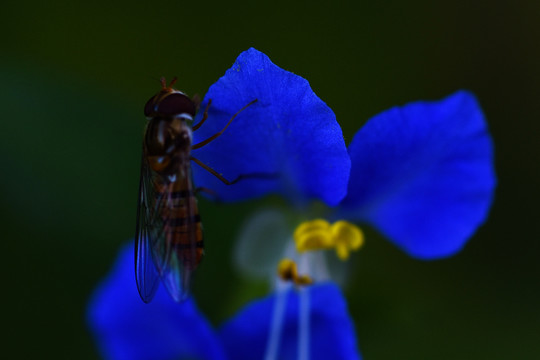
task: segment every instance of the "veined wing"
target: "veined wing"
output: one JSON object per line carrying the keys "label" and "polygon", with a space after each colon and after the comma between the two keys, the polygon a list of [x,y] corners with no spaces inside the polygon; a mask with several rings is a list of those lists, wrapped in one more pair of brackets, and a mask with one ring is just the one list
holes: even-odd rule
{"label": "veined wing", "polygon": [[152,180],[152,175],[143,152],[141,164],[137,218],[135,241],[135,272],[138,291],[142,300],[146,303],[150,302],[154,296],[159,286],[159,277],[154,264],[152,246],[153,234],[150,233],[154,210],[153,191],[151,186]]}
{"label": "veined wing", "polygon": [[177,170],[175,175],[166,177],[157,174],[151,170],[144,157],[141,173],[141,195],[137,243],[138,254],[136,258],[137,280],[140,294],[144,301],[149,302],[157,289],[156,279],[159,275],[168,291],[175,301],[181,301],[187,297],[192,272],[202,257],[202,228],[199,217],[191,181],[189,159],[176,157]]}

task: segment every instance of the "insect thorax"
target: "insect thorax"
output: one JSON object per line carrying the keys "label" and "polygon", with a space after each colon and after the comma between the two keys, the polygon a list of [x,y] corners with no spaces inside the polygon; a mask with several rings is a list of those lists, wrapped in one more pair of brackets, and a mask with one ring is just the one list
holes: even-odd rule
{"label": "insect thorax", "polygon": [[144,144],[145,154],[152,169],[157,172],[164,175],[172,174],[177,172],[179,166],[189,158],[192,141],[192,133],[190,128],[187,124],[185,113],[181,116],[173,117],[155,117],[150,120],[146,128]]}

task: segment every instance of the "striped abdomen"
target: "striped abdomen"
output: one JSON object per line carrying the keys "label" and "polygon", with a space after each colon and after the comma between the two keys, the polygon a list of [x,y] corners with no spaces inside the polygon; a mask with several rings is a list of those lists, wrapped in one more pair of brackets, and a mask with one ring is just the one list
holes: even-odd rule
{"label": "striped abdomen", "polygon": [[161,198],[167,206],[160,209],[160,216],[163,222],[163,227],[164,237],[173,251],[175,251],[185,270],[194,270],[202,259],[204,252],[204,248],[202,226],[197,204],[197,200],[194,194],[189,176],[183,176],[167,183],[160,183],[156,184],[156,196]]}

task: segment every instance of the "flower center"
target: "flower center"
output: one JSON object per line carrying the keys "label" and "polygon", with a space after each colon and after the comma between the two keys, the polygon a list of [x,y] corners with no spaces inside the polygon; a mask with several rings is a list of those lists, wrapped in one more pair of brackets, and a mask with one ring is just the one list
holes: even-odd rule
{"label": "flower center", "polygon": [[332,224],[323,219],[316,219],[310,221],[302,222],[296,229],[293,236],[296,252],[300,257],[300,270],[303,274],[299,274],[298,265],[292,258],[298,260],[298,256],[286,257],[279,262],[277,270],[278,278],[286,282],[290,282],[299,287],[312,284],[314,279],[321,280],[327,276],[327,271],[326,262],[322,256],[315,253],[316,251],[334,249],[339,259],[345,262],[349,257],[351,251],[355,251],[362,247],[364,240],[363,232],[355,225],[344,220],[337,221]]}

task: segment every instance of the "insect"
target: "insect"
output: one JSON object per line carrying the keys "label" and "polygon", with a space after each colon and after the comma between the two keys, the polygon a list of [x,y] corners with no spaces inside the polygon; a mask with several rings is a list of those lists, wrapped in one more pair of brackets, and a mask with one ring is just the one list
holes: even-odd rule
{"label": "insect", "polygon": [[211,100],[209,102],[199,123],[191,127],[198,105],[198,99],[191,99],[185,93],[172,88],[176,78],[167,85],[163,77],[161,83],[162,89],[145,104],[144,113],[148,120],[145,130],[142,153],[135,245],[135,268],[137,287],[142,300],[146,303],[150,302],[154,296],[161,279],[172,298],[178,302],[186,298],[189,291],[191,275],[201,261],[204,254],[203,232],[195,195],[196,190],[192,185],[190,161],[194,162],[217,177],[226,184],[232,184],[239,180],[228,181],[213,169],[191,155],[191,150],[202,147],[220,136],[239,113],[258,100],[253,100],[233,115],[222,130],[205,140],[196,144],[192,144],[192,132],[198,129],[207,119]]}

